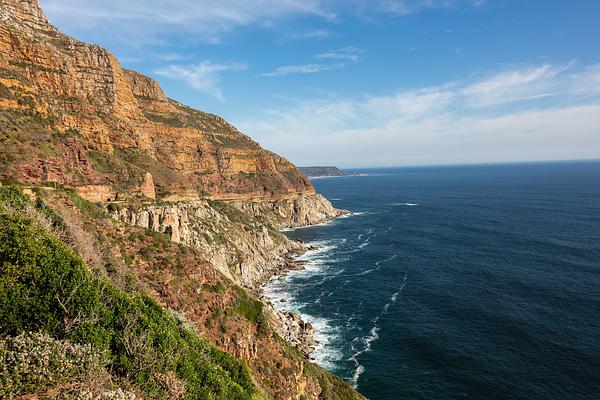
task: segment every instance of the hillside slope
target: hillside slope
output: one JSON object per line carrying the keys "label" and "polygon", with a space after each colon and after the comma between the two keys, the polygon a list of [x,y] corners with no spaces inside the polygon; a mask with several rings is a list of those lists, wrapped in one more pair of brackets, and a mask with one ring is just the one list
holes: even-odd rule
{"label": "hillside slope", "polygon": [[273,326],[277,318],[263,304],[215,270],[194,248],[173,243],[166,235],[122,224],[112,219],[101,207],[85,201],[72,191],[37,187],[27,195],[18,187],[0,187],[0,366],[0,398],[30,394],[33,398],[80,399],[263,399],[361,399],[348,384],[315,366],[276,333]]}

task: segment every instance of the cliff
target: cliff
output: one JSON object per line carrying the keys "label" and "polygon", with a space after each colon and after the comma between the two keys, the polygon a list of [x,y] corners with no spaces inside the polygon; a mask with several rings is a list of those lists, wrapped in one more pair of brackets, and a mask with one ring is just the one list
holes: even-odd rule
{"label": "cliff", "polygon": [[37,0],[0,0],[0,131],[3,147],[0,163],[0,179],[14,179],[27,183],[54,182],[77,187],[81,195],[96,202],[128,199],[135,197],[159,198],[171,201],[206,198],[237,201],[288,201],[315,196],[315,191],[309,180],[284,158],[268,151],[220,117],[190,108],[167,97],[156,81],[139,73],[124,69],[110,52],[98,46],[89,45],[62,34],[48,22]]}
{"label": "cliff", "polygon": [[214,200],[199,200],[201,201],[138,205],[124,204],[111,204],[108,209],[112,217],[127,224],[144,228],[167,234],[174,242],[192,246],[220,272],[233,281],[245,287],[256,289],[258,284],[286,265],[291,255],[305,250],[301,243],[288,240],[283,234],[230,204]]}
{"label": "cliff", "polygon": [[[29,190],[0,186],[0,355],[3,370],[0,376],[0,397],[12,398],[175,399],[362,399],[348,384],[317,367],[278,335],[278,316],[214,268],[195,248],[173,242],[167,235],[121,223],[109,217],[101,207],[80,198],[75,191],[40,187]],[[309,328],[295,321],[296,329],[301,332]]]}

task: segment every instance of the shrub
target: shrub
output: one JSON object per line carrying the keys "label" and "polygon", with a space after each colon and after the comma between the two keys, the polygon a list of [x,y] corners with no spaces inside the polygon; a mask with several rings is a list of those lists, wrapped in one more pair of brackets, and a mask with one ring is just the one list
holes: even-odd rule
{"label": "shrub", "polygon": [[90,344],[84,345],[75,344],[65,340],[56,340],[46,334],[40,333],[33,334],[23,333],[16,337],[11,337],[0,340],[0,397],[8,397],[23,394],[58,385],[74,380],[83,379],[89,375],[102,373],[107,362],[107,358],[104,353],[92,348]]}
{"label": "shrub", "polygon": [[238,298],[237,303],[234,310],[238,313],[251,322],[256,324],[263,312],[263,304],[259,301],[252,298],[246,295],[243,295]]}
{"label": "shrub", "polygon": [[225,292],[225,288],[223,284],[221,282],[217,282],[217,283],[213,285],[206,283],[205,282],[202,286],[203,289],[213,293],[222,294]]}

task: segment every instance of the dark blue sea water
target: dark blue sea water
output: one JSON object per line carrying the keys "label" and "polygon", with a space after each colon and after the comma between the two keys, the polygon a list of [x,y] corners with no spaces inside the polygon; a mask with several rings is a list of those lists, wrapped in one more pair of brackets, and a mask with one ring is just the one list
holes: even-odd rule
{"label": "dark blue sea water", "polygon": [[288,235],[322,247],[304,256],[309,262],[306,270],[292,273],[283,280],[271,282],[268,292],[280,307],[296,310],[317,327],[322,345],[314,354],[318,363],[350,381],[370,399],[600,399],[600,162],[567,163],[415,168],[372,171],[373,176],[315,180],[315,187],[338,207],[358,213],[325,225],[291,231]]}

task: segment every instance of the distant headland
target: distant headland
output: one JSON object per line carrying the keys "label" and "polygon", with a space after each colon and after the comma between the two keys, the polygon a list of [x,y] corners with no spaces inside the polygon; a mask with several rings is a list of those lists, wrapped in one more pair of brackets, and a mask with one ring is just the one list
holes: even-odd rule
{"label": "distant headland", "polygon": [[346,172],[335,166],[310,166],[308,167],[297,167],[303,174],[309,178],[313,179],[318,178],[332,177],[351,176],[363,176],[367,174],[356,172]]}

